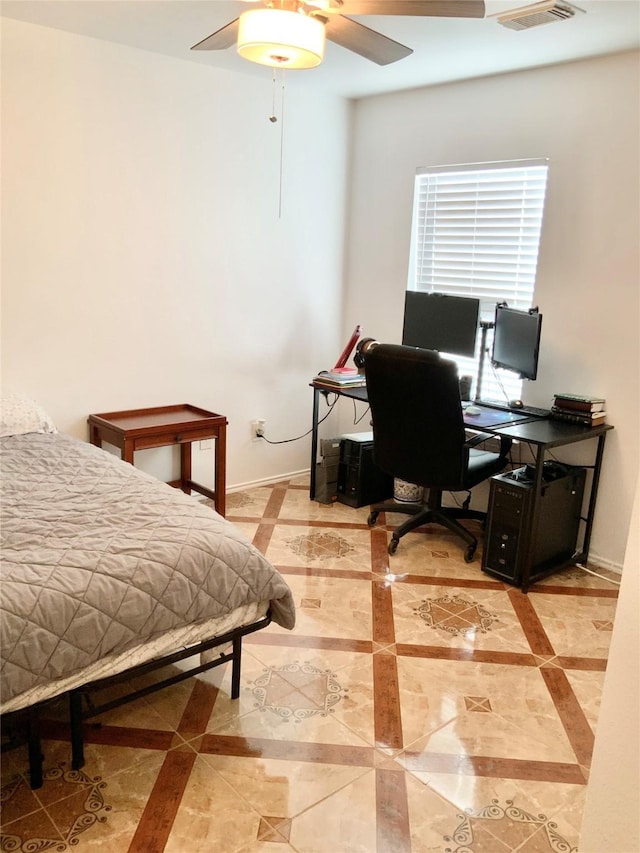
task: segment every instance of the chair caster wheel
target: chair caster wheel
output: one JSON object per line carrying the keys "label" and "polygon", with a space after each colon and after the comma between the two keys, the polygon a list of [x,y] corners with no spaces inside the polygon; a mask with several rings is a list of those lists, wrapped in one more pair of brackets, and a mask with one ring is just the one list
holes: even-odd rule
{"label": "chair caster wheel", "polygon": [[396,552],[399,544],[399,540],[392,538],[388,546],[388,553],[393,556]]}
{"label": "chair caster wheel", "polygon": [[379,513],[376,511],[372,511],[369,515],[367,521],[368,526],[374,526],[377,520]]}
{"label": "chair caster wheel", "polygon": [[468,563],[472,562],[475,554],[476,549],[477,545],[469,545],[464,554],[464,562]]}

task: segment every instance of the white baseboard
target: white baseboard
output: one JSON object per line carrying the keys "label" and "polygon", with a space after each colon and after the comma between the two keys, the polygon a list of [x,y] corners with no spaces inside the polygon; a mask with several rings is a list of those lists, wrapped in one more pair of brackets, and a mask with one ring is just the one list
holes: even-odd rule
{"label": "white baseboard", "polygon": [[622,576],[623,566],[620,564],[612,561],[591,552],[590,551],[587,563],[587,567],[596,567],[605,568]]}
{"label": "white baseboard", "polygon": [[304,476],[309,476],[310,472],[309,469],[303,469],[301,470],[287,473],[283,473],[276,476],[232,485],[227,485],[226,492],[230,493],[272,484]]}

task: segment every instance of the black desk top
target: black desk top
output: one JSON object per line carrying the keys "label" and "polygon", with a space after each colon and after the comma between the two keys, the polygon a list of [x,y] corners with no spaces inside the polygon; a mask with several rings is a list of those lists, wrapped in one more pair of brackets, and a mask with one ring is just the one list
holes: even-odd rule
{"label": "black desk top", "polygon": [[603,424],[593,427],[550,419],[536,418],[512,425],[504,424],[499,427],[500,435],[525,442],[552,447],[556,445],[564,445],[585,440],[586,439],[598,437],[614,427],[610,424]]}
{"label": "black desk top", "polygon": [[[608,423],[593,427],[560,421],[548,418],[536,418],[526,415],[477,405],[481,413],[473,416],[462,410],[465,427],[496,434],[525,442],[549,447],[582,441],[589,438],[597,437],[614,427]],[[333,393],[364,402],[368,401],[366,386],[347,388],[331,389],[319,383],[311,383],[317,390]]]}
{"label": "black desk top", "polygon": [[366,386],[346,387],[340,387],[336,388],[328,386],[318,382],[312,382],[311,385],[316,390],[328,393],[333,393],[359,400],[368,403],[367,390]]}

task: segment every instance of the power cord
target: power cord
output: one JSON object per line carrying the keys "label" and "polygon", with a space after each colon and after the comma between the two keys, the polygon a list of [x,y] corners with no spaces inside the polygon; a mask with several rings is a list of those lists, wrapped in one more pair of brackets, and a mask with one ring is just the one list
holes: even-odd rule
{"label": "power cord", "polygon": [[357,415],[357,402],[354,398],[353,401],[354,417],[353,424],[355,425],[359,424],[365,417],[370,411],[370,406],[368,405],[363,413],[359,418]]}
{"label": "power cord", "polygon": [[[269,440],[263,434],[256,436],[269,444],[276,445],[297,441],[309,435],[313,432],[313,428],[301,435],[293,438],[276,441]],[[361,416],[357,417],[357,402],[354,398],[353,402],[354,412],[354,417],[353,424],[356,425],[362,421],[370,410],[370,406],[367,406],[364,412]],[[334,399],[330,404],[327,399],[329,407],[328,411],[318,422],[318,426],[326,420],[333,410],[340,396],[336,394]],[[330,392],[326,392],[324,397],[327,397]]]}
{"label": "power cord", "polygon": [[491,363],[491,367],[494,379],[498,385],[504,397],[506,402],[508,403],[509,399],[500,376],[498,374],[494,365]]}
{"label": "power cord", "polygon": [[[267,439],[264,434],[256,436],[271,445],[278,445],[292,442],[300,440],[311,434],[313,431],[313,427],[303,434],[293,438],[275,441]],[[329,409],[327,412],[318,422],[318,426],[326,420],[332,412],[338,400],[338,395],[335,395],[335,399],[330,404],[327,399]]]}
{"label": "power cord", "polygon": [[591,575],[595,577],[609,582],[615,585],[620,586],[621,582],[614,579],[597,573],[587,567],[581,563],[575,563],[576,567]]}

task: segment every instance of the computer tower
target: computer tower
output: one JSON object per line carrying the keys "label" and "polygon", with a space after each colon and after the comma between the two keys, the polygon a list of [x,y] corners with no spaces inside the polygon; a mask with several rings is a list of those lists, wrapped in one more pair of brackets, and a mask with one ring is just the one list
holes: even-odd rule
{"label": "computer tower", "polygon": [[525,554],[531,548],[531,566],[528,579],[534,579],[571,558],[576,548],[586,475],[586,469],[555,463],[545,463],[539,509],[539,521],[535,532],[531,530],[536,472],[529,467],[491,477],[487,523],[481,570],[516,585],[521,585]]}
{"label": "computer tower", "polygon": [[341,437],[330,439],[320,440],[320,450],[321,460],[316,463],[316,470],[314,499],[320,503],[329,504],[338,500],[338,472],[339,466]]}
{"label": "computer tower", "polygon": [[352,507],[359,507],[385,500],[393,495],[393,478],[376,466],[373,460],[373,446],[372,433],[363,433],[361,437],[357,434],[342,439],[340,449],[340,460],[338,472],[338,501]]}

